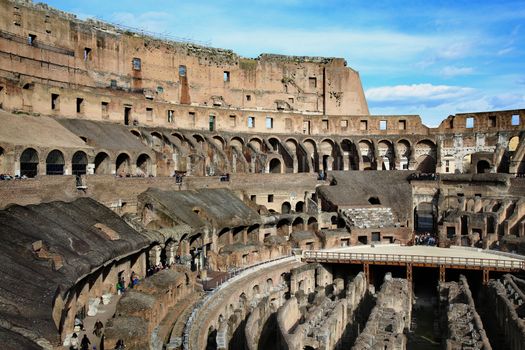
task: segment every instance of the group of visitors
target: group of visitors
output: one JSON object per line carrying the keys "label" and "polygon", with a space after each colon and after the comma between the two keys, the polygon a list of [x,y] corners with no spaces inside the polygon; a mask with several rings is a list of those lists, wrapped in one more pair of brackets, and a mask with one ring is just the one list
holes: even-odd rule
{"label": "group of visitors", "polygon": [[146,276],[151,276],[158,272],[162,270],[169,269],[171,265],[169,264],[164,264],[161,262],[155,266],[149,267],[146,272]]}
{"label": "group of visitors", "polygon": [[[78,333],[74,333],[71,338],[70,343],[70,350],[90,350],[90,345],[92,344],[86,333],[85,333],[79,343]],[[100,320],[97,320],[94,326],[93,334],[98,338],[100,338],[100,346],[99,350],[104,350],[104,335],[102,334],[102,330],[104,326]],[[126,347],[123,339],[119,339],[116,343],[114,350],[124,350]],[[97,350],[97,346],[93,345],[91,350]]]}
{"label": "group of visitors", "polygon": [[14,180],[25,179],[29,178],[25,175],[20,176],[18,175],[13,176],[9,174],[0,174],[0,180]]}
{"label": "group of visitors", "polygon": [[130,280],[126,288],[126,285],[125,278],[122,276],[116,285],[117,293],[120,295],[124,293],[127,287],[128,288],[132,289],[133,288],[138,284],[139,284],[140,280],[137,274],[133,271],[132,272],[130,276]]}
{"label": "group of visitors", "polygon": [[220,175],[220,182],[229,182],[230,178],[230,174],[228,173],[227,173],[223,175]]}
{"label": "group of visitors", "polygon": [[438,242],[437,237],[433,234],[432,234],[428,232],[425,233],[415,234],[414,241],[414,245],[419,245],[436,246]]}
{"label": "group of visitors", "polygon": [[318,174],[318,180],[322,180],[323,181],[327,179],[327,174],[322,170],[320,170]]}

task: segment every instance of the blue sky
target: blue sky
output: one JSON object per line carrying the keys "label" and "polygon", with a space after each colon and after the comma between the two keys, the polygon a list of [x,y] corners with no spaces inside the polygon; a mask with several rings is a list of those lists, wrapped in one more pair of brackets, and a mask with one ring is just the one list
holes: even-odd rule
{"label": "blue sky", "polygon": [[219,0],[180,1],[174,0],[141,1],[137,0],[79,0],[75,1],[47,0],[48,5],[76,14],[81,18],[92,17],[156,32],[207,43],[212,46],[230,49],[245,57],[255,57],[262,53],[345,57],[349,66],[359,71],[372,114],[420,114],[427,125],[435,126],[450,114],[480,111],[525,108],[525,1],[477,1],[455,0],[431,1],[275,0],[251,0],[247,1]]}

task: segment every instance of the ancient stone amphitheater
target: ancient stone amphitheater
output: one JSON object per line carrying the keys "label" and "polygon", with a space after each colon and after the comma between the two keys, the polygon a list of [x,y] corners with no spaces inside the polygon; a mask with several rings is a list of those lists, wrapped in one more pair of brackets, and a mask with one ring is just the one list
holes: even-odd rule
{"label": "ancient stone amphitheater", "polygon": [[[525,349],[525,177],[525,110],[493,111],[448,115],[437,128],[426,127],[417,115],[369,115],[359,75],[340,58],[298,57],[264,54],[254,59],[240,57],[232,51],[159,39],[94,20],[82,21],[70,14],[27,0],[0,0],[0,349],[70,349],[85,333],[96,348],[113,349],[119,340],[132,349]],[[96,320],[103,325],[99,336],[92,331]]]}

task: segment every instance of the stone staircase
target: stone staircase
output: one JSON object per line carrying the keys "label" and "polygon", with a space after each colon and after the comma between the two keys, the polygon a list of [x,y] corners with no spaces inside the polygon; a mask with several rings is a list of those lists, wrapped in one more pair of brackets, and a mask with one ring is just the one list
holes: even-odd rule
{"label": "stone staircase", "polygon": [[357,208],[341,209],[341,213],[348,227],[367,228],[373,228],[394,227],[396,225],[393,213],[390,207],[361,207]]}
{"label": "stone staircase", "polygon": [[177,313],[171,313],[177,315],[176,320],[171,328],[171,333],[169,336],[169,340],[165,348],[168,350],[177,350],[183,348],[183,338],[185,326],[197,302],[202,298],[204,294],[203,292],[199,292],[191,295],[189,297],[182,300],[176,305],[175,304],[174,308],[180,311]]}

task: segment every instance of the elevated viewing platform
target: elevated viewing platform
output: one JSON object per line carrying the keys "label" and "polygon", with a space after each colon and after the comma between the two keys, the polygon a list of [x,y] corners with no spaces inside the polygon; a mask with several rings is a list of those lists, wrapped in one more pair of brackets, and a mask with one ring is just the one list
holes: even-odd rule
{"label": "elevated viewing platform", "polygon": [[433,267],[440,268],[440,280],[444,280],[445,269],[483,270],[484,282],[488,281],[488,271],[509,272],[517,272],[525,270],[525,257],[521,258],[517,255],[473,248],[458,247],[452,248],[444,248],[425,246],[404,246],[393,244],[386,245],[368,245],[313,251],[304,251],[302,260],[309,263],[354,264],[363,264],[366,273],[370,265],[407,266],[407,278],[411,279],[411,267]]}

